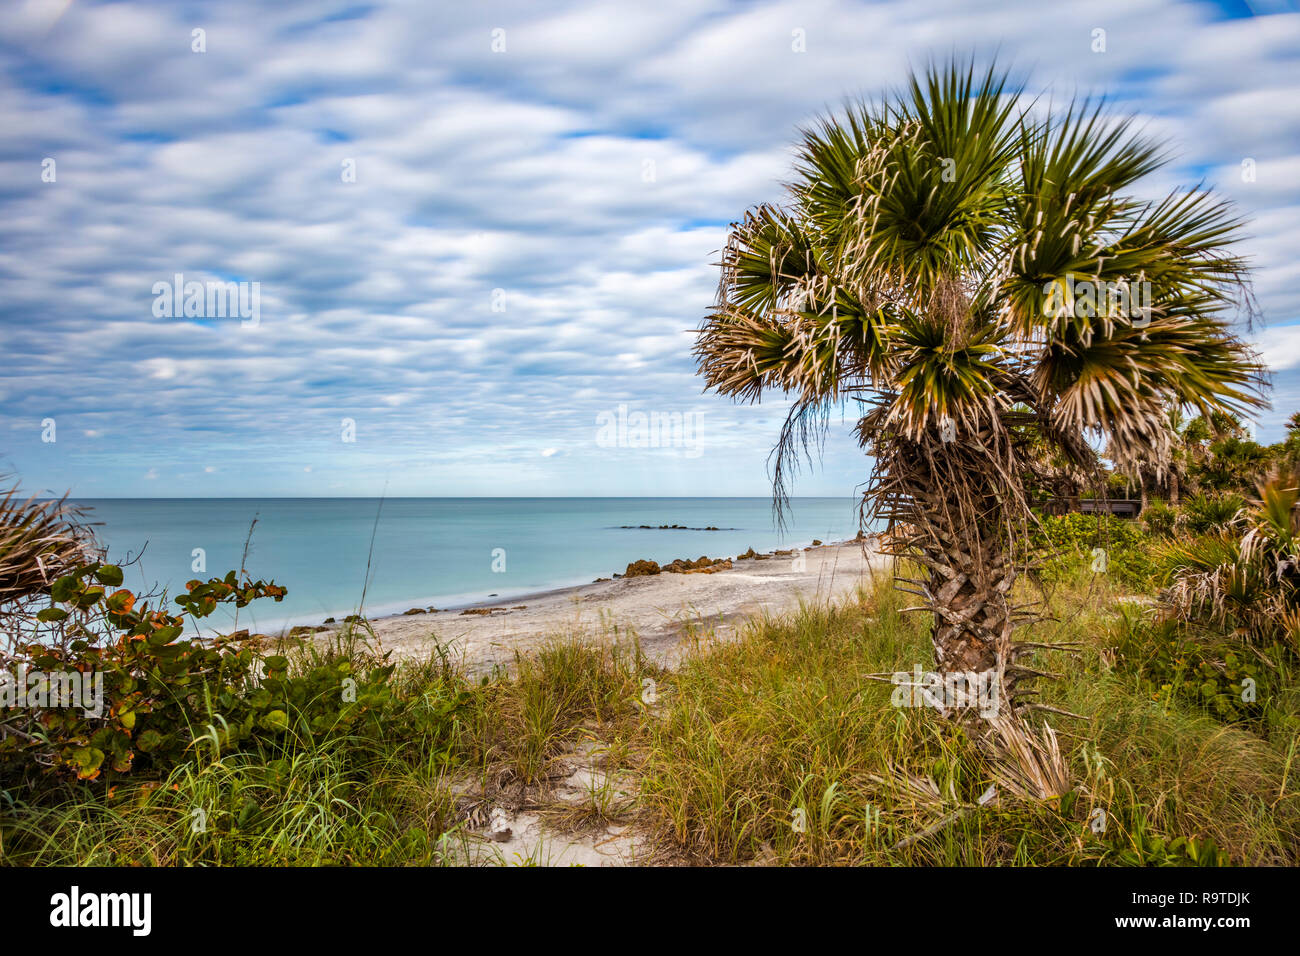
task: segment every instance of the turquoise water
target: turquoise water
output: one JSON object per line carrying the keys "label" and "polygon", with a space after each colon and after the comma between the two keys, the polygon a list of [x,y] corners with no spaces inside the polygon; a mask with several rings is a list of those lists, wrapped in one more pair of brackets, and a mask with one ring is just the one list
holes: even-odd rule
{"label": "turquoise water", "polygon": [[[179,591],[190,578],[221,575],[240,566],[249,527],[256,517],[246,565],[250,574],[288,587],[283,602],[260,601],[239,612],[239,627],[266,630],[355,613],[365,590],[365,611],[372,616],[400,612],[414,606],[457,606],[589,582],[622,571],[632,560],[736,556],[751,546],[760,551],[852,537],[857,531],[857,499],[794,498],[784,534],[776,528],[769,498],[434,498],[242,499],[97,499],[77,502],[90,508],[97,536],[115,562],[135,561],[127,570],[126,586],[139,591]],[[664,523],[721,530],[656,530]],[[206,572],[193,571],[195,549],[202,549]],[[231,617],[212,616],[210,623],[219,629],[228,625]]]}

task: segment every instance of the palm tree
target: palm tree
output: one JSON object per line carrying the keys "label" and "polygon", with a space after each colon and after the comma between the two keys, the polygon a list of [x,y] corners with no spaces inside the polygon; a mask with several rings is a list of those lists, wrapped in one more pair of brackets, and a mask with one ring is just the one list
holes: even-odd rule
{"label": "palm tree", "polygon": [[856,435],[875,461],[863,502],[863,519],[888,522],[892,553],[919,563],[923,577],[910,583],[933,618],[932,641],[939,672],[997,670],[999,691],[1014,705],[1036,672],[1015,663],[1028,650],[1013,643],[1013,629],[1031,616],[1012,603],[1011,590],[1023,566],[1028,525],[1027,464],[1045,446],[1083,472],[1096,466],[1092,443],[1105,445],[1118,468],[1159,467],[1170,458],[1169,405],[1209,414],[1263,405],[1264,369],[1231,328],[1228,310],[1249,300],[1244,261],[1229,251],[1241,225],[1226,203],[1200,187],[1146,202],[1123,192],[1167,161],[1162,148],[1096,102],[1081,101],[1056,110],[1024,100],[1005,72],[952,63],[912,75],[906,88],[878,104],[858,102],[802,131],[788,203],[757,206],[731,227],[722,256],[719,296],[698,334],[696,354],[706,386],[742,402],[776,393],[794,400],[774,450],[774,495],[780,509],[797,456],[824,433],[829,414],[852,399],[861,403]]}

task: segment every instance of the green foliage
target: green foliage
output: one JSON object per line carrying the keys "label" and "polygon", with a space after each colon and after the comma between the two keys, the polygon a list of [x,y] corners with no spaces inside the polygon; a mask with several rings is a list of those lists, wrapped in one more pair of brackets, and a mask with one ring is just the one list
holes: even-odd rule
{"label": "green foliage", "polygon": [[[20,646],[18,664],[33,675],[77,675],[103,697],[95,707],[72,707],[29,696],[5,714],[6,733],[0,739],[0,779],[39,786],[44,775],[115,782],[129,775],[164,775],[202,750],[213,758],[261,744],[274,747],[292,735],[319,740],[337,734],[378,734],[407,719],[389,684],[394,667],[383,659],[359,670],[354,660],[333,655],[310,654],[300,672],[290,673],[290,660],[282,655],[261,656],[248,636],[181,639],[187,625],[211,615],[222,603],[242,607],[263,596],[281,600],[286,590],[272,583],[239,579],[233,570],[223,578],[189,582],[185,593],[175,599],[180,615],[152,609],[127,589],[110,590],[123,582],[119,567],[93,563],[57,579],[50,590],[53,603],[30,622],[32,640]],[[452,700],[446,713],[422,711],[423,719],[439,722],[459,703]],[[54,634],[36,632],[42,624],[54,629]]]}
{"label": "green foliage", "polygon": [[1212,497],[1220,494],[1253,495],[1260,483],[1272,469],[1292,470],[1300,466],[1300,413],[1290,416],[1286,438],[1281,442],[1266,446],[1254,441],[1241,419],[1236,415],[1219,412],[1207,418],[1200,416],[1193,418],[1181,430],[1174,428],[1176,441],[1172,465],[1179,471],[1188,490],[1206,493]]}
{"label": "green foliage", "polygon": [[1277,666],[1273,661],[1281,659],[1281,647],[1269,648],[1270,654],[1251,654],[1238,642],[1196,631],[1177,621],[1150,621],[1126,614],[1118,631],[1115,650],[1117,664],[1135,675],[1144,694],[1165,706],[1172,706],[1175,701],[1187,706],[1202,708],[1217,719],[1230,722],[1258,719],[1264,713],[1264,705],[1275,689]]}
{"label": "green foliage", "polygon": [[1128,498],[1134,484],[1133,480],[1120,473],[1112,472],[1106,476],[1105,493],[1106,497],[1123,499]]}
{"label": "green foliage", "polygon": [[1300,412],[1295,412],[1288,418],[1286,439],[1272,447],[1276,459],[1282,468],[1294,471],[1300,469]]}
{"label": "green foliage", "polygon": [[1240,509],[1246,505],[1246,499],[1237,493],[1209,494],[1202,492],[1191,497],[1184,502],[1182,507],[1183,517],[1187,530],[1194,534],[1205,534],[1222,530],[1231,524]]}
{"label": "green foliage", "polygon": [[1154,538],[1169,538],[1175,533],[1179,512],[1162,501],[1152,501],[1141,513],[1140,518],[1147,533]]}
{"label": "green foliage", "polygon": [[[1137,690],[1126,665],[1104,665],[1114,652],[1113,614],[1086,579],[1066,581],[1049,596],[1051,621],[1036,626],[1035,640],[1075,642],[1079,654],[1042,655],[1035,665],[1062,673],[1061,681],[1043,682],[1044,703],[1089,717],[1086,722],[1052,720],[1078,785],[1056,801],[999,800],[997,806],[973,807],[991,781],[982,750],[923,708],[890,707],[890,687],[867,678],[928,660],[929,639],[923,618],[900,611],[909,602],[886,577],[873,592],[839,607],[808,607],[788,617],[755,621],[732,639],[688,654],[667,682],[663,710],[643,728],[651,743],[641,768],[639,791],[655,831],[700,863],[763,861],[777,864],[858,865],[1206,865],[1295,863],[1300,842],[1300,808],[1278,794],[1288,792],[1289,736],[1266,741],[1248,724],[1227,728],[1196,702],[1179,697],[1163,706]],[[1089,827],[1097,808],[1107,816],[1103,835]],[[790,826],[794,809],[803,810],[803,832]]]}
{"label": "green foliage", "polygon": [[[1261,484],[1258,498],[1234,512],[1234,517],[1212,533],[1168,543],[1153,555],[1168,588],[1163,596],[1172,616],[1255,646],[1281,643],[1300,656],[1300,475],[1278,475]],[[1219,504],[1224,513],[1229,505]]]}
{"label": "green foliage", "polygon": [[1114,861],[1121,865],[1171,867],[1211,867],[1226,866],[1230,864],[1229,854],[1217,847],[1212,838],[1200,839],[1180,836],[1167,840],[1159,836],[1134,834],[1133,846],[1118,853]]}
{"label": "green foliage", "polygon": [[[377,734],[363,720],[316,737],[290,702],[288,732],[260,735],[215,759],[203,747],[160,779],[133,773],[109,788],[67,782],[43,799],[14,788],[0,794],[0,853],[8,864],[117,865],[432,865],[471,859],[463,823],[502,797],[535,800],[554,829],[583,828],[609,811],[546,802],[558,759],[597,740],[600,767],[636,780],[630,819],[655,847],[677,861],[903,865],[1295,865],[1300,859],[1300,806],[1291,798],[1297,701],[1293,666],[1273,657],[1274,683],[1261,682],[1260,703],[1286,709],[1290,730],[1269,736],[1251,714],[1227,727],[1186,680],[1183,692],[1159,697],[1159,686],[1135,676],[1155,647],[1149,635],[1115,636],[1114,613],[1085,578],[1054,589],[1038,639],[1071,643],[1078,653],[1035,656],[1034,665],[1060,671],[1062,680],[1043,683],[1045,704],[1089,717],[1087,722],[1050,715],[1077,786],[1054,801],[1024,800],[1006,795],[987,807],[977,803],[991,781],[986,752],[927,709],[891,707],[891,686],[869,678],[930,659],[927,625],[883,574],[876,589],[842,605],[809,604],[790,616],[754,618],[723,641],[698,633],[673,672],[660,671],[637,654],[560,638],[508,672],[472,680],[441,656],[400,665],[383,683],[397,699]],[[383,666],[343,643],[326,651],[289,654],[289,678],[347,659],[356,673]],[[1103,834],[1089,827],[1096,809],[1107,815]],[[796,807],[807,817],[803,833],[790,827]],[[657,684],[657,701],[644,697],[647,676]],[[314,697],[310,680],[297,692],[303,703]]]}
{"label": "green foliage", "polygon": [[1139,522],[1106,514],[1069,513],[1062,515],[1039,515],[1039,523],[1031,526],[1030,540],[1033,555],[1040,562],[1038,574],[1045,583],[1057,583],[1081,573],[1104,574],[1128,589],[1148,590],[1154,585],[1148,553],[1151,542],[1145,527]]}
{"label": "green foliage", "polygon": [[1251,440],[1234,435],[1211,443],[1207,457],[1193,470],[1192,478],[1202,488],[1208,491],[1249,493],[1253,491],[1262,473],[1266,471],[1274,457],[1270,449]]}

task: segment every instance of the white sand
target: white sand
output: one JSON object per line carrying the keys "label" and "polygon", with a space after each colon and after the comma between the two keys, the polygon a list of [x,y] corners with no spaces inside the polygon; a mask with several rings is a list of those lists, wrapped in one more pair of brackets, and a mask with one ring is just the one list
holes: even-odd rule
{"label": "white sand", "polygon": [[466,615],[457,610],[388,617],[371,621],[382,648],[394,650],[394,657],[425,656],[439,642],[473,674],[513,661],[515,651],[527,651],[556,636],[582,636],[604,640],[627,640],[635,632],[646,655],[670,665],[692,628],[710,627],[721,637],[747,616],[766,611],[776,613],[796,607],[799,601],[822,602],[843,597],[869,581],[871,570],[884,560],[858,541],[814,547],[796,555],[734,561],[734,568],[713,573],[673,573],[614,580],[516,598],[502,605],[486,604],[478,607],[505,607],[488,615]]}

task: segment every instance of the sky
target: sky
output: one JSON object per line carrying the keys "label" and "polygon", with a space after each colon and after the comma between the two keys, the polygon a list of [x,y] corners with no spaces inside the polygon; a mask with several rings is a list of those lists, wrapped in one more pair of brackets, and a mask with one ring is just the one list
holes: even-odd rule
{"label": "sky", "polygon": [[[1101,93],[1169,141],[1177,157],[1145,186],[1154,192],[1204,181],[1235,201],[1250,223],[1241,252],[1250,257],[1264,324],[1246,331],[1274,372],[1273,408],[1258,416],[1259,439],[1273,441],[1300,401],[1300,20],[1295,2],[922,2],[657,0],[653,3],[85,2],[81,0],[7,0],[0,8],[0,472],[15,472],[28,492],[72,493],[75,497],[421,495],[768,495],[768,457],[787,407],[778,400],[747,407],[702,391],[691,353],[694,332],[713,301],[725,228],[756,203],[781,200],[798,128],[854,96],[875,96],[902,83],[909,68],[954,53],[1001,61],[1054,100]],[[849,434],[849,409],[794,486],[795,495],[853,495],[869,466]],[[162,298],[179,274],[183,282],[244,284],[243,315],[187,314]],[[663,424],[664,447],[640,447],[639,415]]]}

